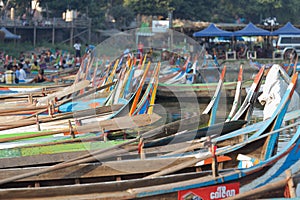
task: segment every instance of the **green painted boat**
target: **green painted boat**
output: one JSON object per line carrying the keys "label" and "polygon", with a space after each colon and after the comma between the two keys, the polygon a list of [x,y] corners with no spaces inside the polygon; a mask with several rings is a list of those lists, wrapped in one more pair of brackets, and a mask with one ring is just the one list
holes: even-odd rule
{"label": "green painted boat", "polygon": [[97,150],[107,148],[126,142],[128,140],[112,140],[110,141],[98,141],[84,142],[64,143],[56,144],[42,145],[30,146],[26,147],[26,146],[11,148],[4,149],[0,149],[0,157],[3,158],[23,157],[25,156],[44,155],[49,154],[62,153],[71,152],[86,151]]}

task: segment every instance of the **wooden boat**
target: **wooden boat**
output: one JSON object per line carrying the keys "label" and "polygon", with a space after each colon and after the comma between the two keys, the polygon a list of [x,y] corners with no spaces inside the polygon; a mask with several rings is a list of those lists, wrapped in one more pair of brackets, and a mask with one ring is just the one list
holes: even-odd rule
{"label": "wooden boat", "polygon": [[[226,68],[224,68],[223,72],[220,80],[218,89],[216,91],[215,96],[211,101],[211,102],[204,111],[201,116],[190,118],[187,122],[187,119],[181,120],[181,128],[184,128],[184,131],[194,129],[199,127],[199,124],[203,125],[207,123],[205,115],[210,115],[209,121],[209,125],[213,125],[215,120],[217,110],[218,100],[220,97],[220,93],[222,86],[225,72]],[[18,152],[29,152],[20,154],[8,153],[16,151],[16,148],[10,149],[5,148],[1,151],[3,156],[8,155],[11,157],[14,155],[17,156],[34,155],[30,152],[45,152],[41,149],[46,149],[49,151],[46,153],[52,153],[57,152],[62,148],[58,148],[59,145],[65,144],[67,143],[66,139],[61,142],[54,142],[48,141],[51,145],[51,150],[47,143],[36,145],[23,146],[18,147]],[[36,136],[42,135],[44,136],[48,134],[52,135],[55,133],[59,133],[59,129],[58,131],[51,131],[48,133],[44,131],[40,133],[34,133],[11,134],[7,134],[6,137],[2,137],[1,142],[6,142],[15,140],[20,139],[30,138]],[[161,132],[161,134],[165,137],[172,134],[176,131],[181,131],[178,128],[179,122],[175,122],[155,129],[151,131],[157,135]],[[232,122],[231,125],[233,126],[226,126],[223,124],[219,124],[214,127],[210,127],[210,130],[214,130],[219,129],[223,127],[229,127],[222,130],[223,134],[230,131],[241,127],[245,123],[243,120],[238,122]],[[197,131],[198,137],[205,136],[205,132],[207,132],[207,127]],[[16,144],[8,143],[2,143],[2,146],[11,145],[16,146]],[[112,131],[112,128],[105,127],[106,130]],[[32,148],[38,149],[40,151],[33,151]],[[168,129],[167,133],[162,132],[161,130],[167,131]],[[54,140],[58,140],[57,136],[56,138],[51,139]],[[79,145],[73,140],[76,146]],[[31,122],[33,124],[35,123],[32,119]],[[71,145],[68,141],[68,146],[72,146]],[[165,141],[169,140],[171,138],[167,138]],[[41,122],[42,122],[43,118],[40,118]],[[81,130],[85,128],[79,127]],[[151,82],[147,85],[150,86]],[[141,109],[135,109],[138,111]],[[59,118],[57,116],[53,118]],[[37,141],[35,138],[35,144]],[[91,142],[91,139],[87,141]],[[101,146],[107,146],[106,144]],[[81,150],[78,147],[77,150]],[[133,135],[132,131],[130,134]],[[97,140],[101,139],[99,137]],[[66,133],[68,130],[65,130]],[[13,135],[13,138],[10,136]],[[81,138],[82,141],[84,138]],[[193,133],[190,134],[193,135]]]}
{"label": "wooden boat", "polygon": [[[67,99],[68,102],[64,101],[63,100],[64,104],[58,106],[59,111],[65,113],[56,115],[51,114],[51,118],[48,117],[44,118],[40,117],[39,125],[40,125],[45,129],[51,129],[60,126],[69,127],[69,120],[71,120],[73,126],[76,120],[81,122],[81,124],[85,124],[96,120],[100,120],[117,117],[118,116],[123,116],[127,113],[121,113],[124,111],[131,105],[136,107],[133,109],[134,115],[138,114],[142,114],[147,112],[148,108],[145,100],[141,101],[132,102],[138,96],[133,93],[132,95],[128,95],[128,100],[125,99],[122,106],[116,111],[112,113],[108,110],[106,114],[100,111],[100,113],[96,110],[102,108],[97,106],[93,106],[94,110],[90,108],[85,108],[92,104],[105,104],[105,101],[109,101],[114,97],[110,96],[108,97],[109,99],[104,98],[100,99],[83,100],[81,104],[77,99],[80,99],[77,97],[71,98],[72,102]],[[28,131],[33,131],[32,127],[28,127],[28,125],[36,124],[34,118],[28,119],[24,119],[21,123],[16,124],[14,123],[8,123],[2,124],[1,130],[5,130],[5,133],[12,132],[16,132],[17,130],[8,131],[9,127],[10,128],[22,127],[22,130],[25,129]],[[147,99],[146,97],[153,98],[152,102],[154,102],[155,94],[153,95],[153,90],[154,84],[157,79],[159,68],[157,68],[151,83],[147,85],[149,89],[143,94],[145,96],[141,99]],[[42,103],[48,101],[54,98],[60,98],[61,96],[68,95],[68,91],[62,91],[61,95],[57,93],[54,95],[50,95],[40,99],[38,103]],[[77,91],[81,90],[81,88],[74,85]],[[89,91],[80,96],[85,97]],[[143,79],[147,78],[145,72]],[[122,103],[119,99],[116,103]],[[141,88],[143,84],[141,82],[140,86]],[[118,84],[115,88],[118,89]],[[33,127],[35,131],[37,129]],[[102,109],[104,111],[107,109]],[[122,87],[124,84],[121,84]],[[143,108],[143,111],[140,110]],[[72,87],[71,90],[73,92]],[[116,95],[116,93],[113,94]]]}
{"label": "wooden boat", "polygon": [[[52,111],[51,115],[56,112],[68,112],[73,111],[73,112],[84,109],[91,108],[90,105],[94,108],[104,104],[109,105],[107,104],[117,103],[130,104],[130,99],[134,96],[135,92],[131,91],[131,94],[126,97],[120,96],[121,90],[125,90],[123,88],[127,83],[137,79],[139,77],[132,77],[124,82],[118,81],[120,82],[115,85],[113,81],[110,81],[106,83],[102,82],[103,83],[95,88],[91,87],[91,81],[85,80],[77,81],[71,86],[62,90],[34,100],[34,105],[32,102],[26,103],[18,103],[18,106],[16,106],[11,103],[2,108],[2,116],[16,115],[25,114],[29,114],[33,115],[40,114],[43,112]],[[116,89],[111,91],[111,96],[98,98],[98,92],[102,92],[104,89],[107,90],[112,87]],[[128,77],[132,70],[124,68],[122,75]],[[103,80],[110,75],[109,81],[115,76],[114,71],[111,75],[107,73]],[[131,85],[132,91],[137,86]],[[10,109],[8,105],[13,105],[13,108]],[[144,79],[146,78],[147,72],[145,72]],[[120,102],[122,97],[125,101]],[[149,88],[153,87],[153,82],[152,84]],[[115,97],[117,93],[119,96]],[[92,97],[89,100],[88,97]],[[115,67],[118,65],[116,63]],[[78,101],[83,99],[83,101]],[[124,106],[122,109],[126,108]],[[140,81],[136,81],[137,83]]]}
{"label": "wooden boat", "polygon": [[[57,91],[61,90],[69,86],[74,86],[74,79],[76,78],[76,83],[78,82],[79,78],[77,78],[79,74],[83,75],[82,70],[86,68],[87,72],[89,68],[93,68],[92,62],[94,58],[90,56],[83,60],[79,68],[66,70],[57,72],[51,74],[55,81],[51,82],[47,82],[30,84],[26,83],[14,84],[0,84],[0,98],[2,102],[8,103],[12,104],[14,100],[18,105],[19,100],[25,107],[24,102],[30,103],[31,104],[36,101],[36,99]],[[7,104],[5,105],[8,107],[11,105]],[[8,99],[9,97],[9,101],[2,99]]]}
{"label": "wooden boat", "polygon": [[292,152],[282,158],[262,176],[258,178],[256,182],[251,183],[241,187],[240,189],[240,193],[228,199],[250,199],[283,198],[299,198],[299,192],[297,195],[297,187],[299,190],[300,176],[300,170],[299,165],[300,167],[299,157],[296,152]]}
{"label": "wooden boat", "polygon": [[[192,189],[235,181],[239,181],[241,185],[254,178],[257,172],[263,173],[279,159],[294,149],[295,151],[300,143],[300,128],[296,133],[283,150],[277,153],[273,153],[278,139],[278,132],[294,126],[298,126],[299,122],[284,128],[280,128],[287,107],[295,87],[296,77],[294,75],[292,81],[280,105],[276,110],[272,118],[265,122],[261,128],[242,143],[237,144],[202,153],[197,152],[188,157],[177,156],[173,157],[164,157],[147,160],[120,161],[116,161],[114,167],[123,165],[128,167],[122,169],[127,172],[121,177],[125,179],[126,175],[134,176],[131,171],[130,175],[127,170],[134,169],[133,171],[138,171],[138,175],[144,177],[143,179],[122,180],[110,182],[61,186],[33,188],[7,189],[1,189],[0,193],[3,197],[16,198],[22,197],[23,198],[43,198],[47,192],[47,198],[67,198],[73,195],[89,198],[104,198],[108,199],[113,198],[161,198],[174,198],[178,195],[184,195]],[[114,154],[117,155],[125,149],[119,149],[119,153],[110,151],[107,155],[102,151],[95,154],[91,157],[82,156],[76,159],[50,167],[42,168],[37,170],[31,169],[26,170],[29,173],[7,177],[1,180],[2,188],[9,187],[8,183],[12,181],[16,181],[20,179],[31,180],[43,179],[41,174],[74,166],[80,175],[76,164],[85,163],[97,160],[101,160]],[[211,168],[215,168],[216,160],[206,160],[212,157],[216,157],[227,159],[222,161],[223,171],[213,170],[214,176],[210,176],[211,171],[200,171],[206,167],[210,168],[210,164],[214,163]],[[235,160],[238,154],[251,157],[260,162],[252,162],[251,168],[245,168],[243,160]],[[185,172],[191,167],[201,172],[187,173],[183,174],[165,175],[178,171]],[[225,135],[221,140],[218,136],[215,140],[219,142],[239,135],[237,133]],[[163,166],[157,168],[158,172],[153,174],[153,168],[158,163],[162,163],[163,160],[168,161]],[[108,166],[104,162],[100,162],[100,167]],[[121,176],[119,168],[115,168],[118,172],[118,176]],[[86,164],[83,168],[91,170]],[[244,130],[241,130],[239,134],[245,134]],[[242,162],[242,168],[236,169]],[[251,133],[254,131],[249,129],[247,133]],[[15,174],[21,173],[16,169]],[[144,162],[147,161],[147,170]],[[139,171],[144,168],[147,171]],[[69,175],[75,175],[69,171]],[[31,175],[36,177],[30,179]],[[68,178],[63,173],[63,177]],[[179,162],[174,164],[175,160]],[[128,164],[132,161],[132,165]],[[94,181],[97,178],[93,177]],[[228,160],[226,156],[230,157]],[[16,182],[11,184],[18,184]]]}
{"label": "wooden boat", "polygon": [[[159,199],[172,199],[184,196],[187,194],[201,195],[208,196],[213,192],[218,192],[218,187],[225,187],[232,192],[228,196],[237,194],[239,189],[239,185],[243,185],[256,178],[258,169],[261,173],[268,170],[271,164],[274,163],[283,156],[287,154],[286,150],[296,151],[297,146],[290,143],[295,142],[299,145],[299,140],[293,138],[287,147],[280,153],[264,161],[249,168],[243,168],[238,170],[230,169],[219,171],[219,176],[213,177],[210,171],[196,172],[189,173],[189,172],[173,175],[167,175],[159,177],[127,180],[122,180],[131,174],[133,170],[128,170],[133,166],[125,167],[128,162],[121,162],[114,164],[111,162],[107,162],[99,164],[83,164],[79,166],[66,169],[62,169],[58,171],[30,178],[28,177],[22,181],[20,181],[3,186],[0,190],[0,194],[1,198],[20,198],[24,199],[35,198],[41,199],[42,198],[59,199],[64,198],[79,197],[87,199],[127,199],[136,198]],[[42,169],[40,168],[28,168],[24,169],[16,168],[0,170],[1,177],[9,178],[23,172],[29,172],[35,169]],[[143,165],[144,169],[142,173],[153,171],[152,160],[147,160],[149,165]],[[72,184],[73,181],[78,184],[61,186],[50,186],[56,183],[67,184]],[[24,186],[28,186],[28,183],[34,187],[28,188],[13,188],[9,189],[9,187]],[[189,159],[177,158],[176,163],[187,162]],[[109,175],[114,172],[115,176],[111,180],[104,177]],[[136,160],[130,163],[139,166]],[[164,164],[167,165],[171,162],[166,159]],[[294,137],[299,137],[299,129]],[[253,143],[248,141],[246,147]],[[97,183],[91,182],[92,179],[97,180]],[[101,180],[107,180],[103,183],[100,183]],[[50,178],[53,182],[47,182]],[[233,182],[233,186],[231,181],[239,181]],[[119,181],[112,181],[117,179]],[[205,182],[208,186],[206,187]]]}
{"label": "wooden boat", "polygon": [[[185,184],[196,183],[204,180],[211,179],[211,172],[203,172],[183,173],[176,175],[172,175],[148,179],[143,179],[123,180],[133,172],[129,170],[130,166],[127,169],[125,164],[135,164],[135,166],[139,166],[138,162],[134,161],[130,163],[125,162],[113,164],[113,162],[107,162],[100,164],[84,164],[65,169],[39,176],[25,179],[2,187],[0,191],[0,196],[3,198],[48,198],[60,199],[61,198],[69,198],[73,196],[80,197],[84,197],[87,199],[99,198],[100,199],[126,198],[137,198],[136,193],[142,191],[147,191],[142,193],[149,199],[149,189],[160,188],[164,189],[168,185],[176,187],[174,194],[168,194],[163,197],[157,196],[157,195],[151,198],[159,199],[163,198],[172,199],[181,193],[185,194],[185,191],[177,192],[176,190],[182,188],[186,189]],[[24,169],[16,168],[1,170],[1,177],[11,177],[23,172],[29,172],[33,170],[39,170],[42,168],[29,168]],[[152,164],[153,160],[146,160],[150,163],[144,167],[143,174],[146,170],[150,174],[153,170]],[[219,171],[220,175],[236,173],[234,170]],[[64,184],[71,184],[73,181],[78,183],[74,185],[56,186],[49,186],[57,183]],[[28,188],[19,188],[7,189],[10,187],[16,187],[17,184],[19,187],[31,185],[34,187]],[[176,163],[184,162],[189,159],[181,159],[177,158]],[[115,175],[112,179],[109,179],[105,176],[110,176],[113,171]],[[197,194],[200,191],[203,195],[203,190],[195,190],[189,189]],[[169,162],[166,158],[163,164],[168,165]],[[89,183],[92,179],[97,181],[99,183]],[[120,190],[127,190],[124,192],[117,192]],[[100,183],[102,180],[107,180],[103,183]],[[135,189],[126,189],[135,187]],[[52,182],[48,182],[51,178]],[[116,179],[120,181],[112,181]],[[154,186],[147,187],[152,184]],[[81,174],[79,179],[79,174]]]}
{"label": "wooden boat", "polygon": [[[207,83],[203,84],[199,83],[193,84],[176,84],[168,85],[170,84],[159,83],[159,87],[157,93],[158,97],[171,98],[169,97],[184,98],[211,98],[212,94],[216,87],[216,83]],[[236,87],[237,82],[225,82],[224,85],[224,89],[226,92],[223,97],[229,98],[233,98],[235,93]],[[246,96],[246,92],[245,88],[250,86],[252,83],[252,81],[248,81],[244,83],[243,82],[242,96]]]}
{"label": "wooden boat", "polygon": [[[126,109],[132,101],[137,96],[133,95],[130,100],[123,105],[118,107],[120,108],[113,113],[113,108],[118,108],[114,105],[101,107],[98,109],[97,107],[93,109],[85,110],[78,111],[55,115],[48,117],[40,118],[38,124],[40,126],[47,129],[51,126],[55,127],[50,133],[54,131],[58,133],[62,133],[67,131],[58,130],[54,130],[59,126],[63,125],[67,127],[72,128],[71,121],[72,119],[72,124],[75,123],[74,118],[81,121],[82,127],[76,125],[77,132],[84,133],[89,126],[93,126],[95,130],[91,130],[94,131],[103,132],[102,128],[108,131],[119,130],[113,126],[109,126],[109,123],[104,121],[95,124],[91,123],[91,120],[95,121],[95,119],[102,118],[106,119],[109,118],[115,118],[119,116],[123,116],[122,112]],[[34,127],[27,126],[35,124],[34,119],[28,119],[19,124],[13,124],[11,125],[7,124],[1,129],[5,130],[4,133],[10,132],[9,128],[13,128],[20,127],[28,131]],[[148,108],[145,102],[146,101],[139,101],[139,104],[133,102],[133,105],[136,105],[133,110],[134,112],[132,116],[139,114],[152,114],[152,111],[148,113]],[[154,104],[155,95],[153,95],[151,91],[147,90],[142,99],[146,99],[144,98],[149,96]],[[129,117],[128,119],[124,118],[123,121],[119,121],[119,129],[122,129],[122,124],[125,123],[129,125],[132,124]],[[20,137],[19,139],[24,138],[20,135],[25,135],[30,133],[22,133],[18,134],[14,132],[17,129],[13,129],[11,134],[6,134],[8,138],[12,135],[14,136],[19,135]],[[159,69],[159,67],[156,72],[156,76],[154,76],[151,84],[148,84],[148,88],[152,88],[157,76]],[[157,121],[154,116],[153,120],[148,121],[145,117],[145,122],[153,123],[153,122]],[[35,137],[38,137],[39,135],[48,134],[44,132],[40,133],[37,132]],[[138,126],[138,123],[134,124]],[[31,132],[31,137],[33,137],[32,134]],[[52,138],[56,140],[57,138]],[[74,108],[72,105],[72,109]],[[77,101],[74,102],[77,103]],[[6,140],[9,141],[9,139]]]}
{"label": "wooden boat", "polygon": [[[25,144],[50,143],[54,141],[62,144],[52,145],[51,147],[46,145],[35,148],[33,147],[29,147],[19,148],[21,154],[10,154],[16,156],[32,155],[36,154],[75,151],[90,149],[100,149],[112,145],[113,145],[127,141],[104,142],[101,146],[95,146],[96,142],[95,142],[87,149],[88,142],[84,142],[78,143],[79,140],[95,140],[96,136],[99,138],[105,139],[105,132],[112,131],[137,128],[154,123],[159,119],[147,105],[154,104],[155,96],[155,89],[157,84],[159,68],[159,64],[148,86],[148,88],[140,101],[138,95],[132,93],[130,100],[125,104],[120,107],[114,112],[110,112],[117,108],[115,103],[106,107],[111,109],[109,110],[102,107],[98,111],[97,108],[87,110],[77,111],[74,113],[65,113],[45,118],[41,118],[35,122],[31,119],[23,120],[21,124],[2,124],[5,133],[9,132],[8,128],[12,128],[20,126],[28,131],[30,127],[25,125],[35,124],[39,126],[42,124],[47,124],[51,121],[55,123],[53,127],[57,128],[50,131],[26,132],[15,132],[16,128],[12,130],[13,133],[2,136],[2,142],[8,141],[19,140],[23,139],[23,141],[14,143],[7,144],[7,145],[18,146],[24,146]],[[123,112],[129,107],[129,103],[136,107],[132,110],[132,116],[120,118],[119,116],[123,116]],[[92,123],[90,119],[99,117],[103,118],[104,114],[115,119]],[[63,143],[67,143],[66,138],[74,138],[77,133],[83,134],[78,137],[77,141],[66,145]],[[72,125],[70,120],[75,117],[83,122],[81,126],[77,126]],[[14,152],[18,148],[11,148],[8,150],[4,150],[2,155],[7,157],[10,153],[8,151]],[[50,96],[44,97],[40,102],[53,98],[53,97],[60,98],[60,93]],[[55,137],[50,138],[47,136],[62,134],[68,133],[69,136]],[[61,124],[68,128],[56,130]],[[143,80],[145,80],[147,73],[144,73]],[[64,90],[61,95],[68,95]],[[42,139],[36,139],[28,140],[30,138],[36,138],[39,137]],[[143,85],[142,80],[139,87],[140,89]],[[137,98],[137,102],[131,102],[136,98]],[[75,101],[77,97],[71,99]],[[118,94],[114,93],[114,97]],[[99,133],[103,136],[99,137]],[[2,143],[1,146],[6,146]],[[39,123],[43,121],[46,123]],[[87,95],[87,91],[84,95]],[[94,139],[91,138],[93,135]]]}
{"label": "wooden boat", "polygon": [[[240,128],[245,122],[237,117],[236,120],[226,123],[219,123],[214,126],[215,122],[216,114],[218,106],[218,100],[220,97],[220,91],[221,93],[226,68],[224,68],[222,74],[220,81],[214,96],[211,101],[203,112],[202,115],[179,121],[156,128],[152,130],[152,134],[160,134],[164,136],[164,138],[157,141],[148,143],[144,145],[145,147],[161,145],[169,143],[174,137],[173,133],[180,132],[184,131],[185,140],[190,139],[195,139],[203,137],[207,135],[215,134],[224,134],[236,129]],[[43,149],[48,149],[48,153],[53,152],[58,152],[60,148],[54,147],[57,145],[67,144],[71,146],[70,142],[78,143],[73,139],[69,140],[71,141],[64,140],[60,142],[49,142],[37,145],[22,146],[18,147],[18,153],[23,151],[20,149],[24,149],[24,152],[29,152],[29,153],[23,153],[23,155],[31,155],[29,150],[26,149],[36,148]],[[4,149],[1,151],[3,156],[8,155],[11,157],[14,155],[22,155],[20,154],[14,154],[8,152],[14,152],[16,149]],[[261,79],[261,71],[257,76],[259,77],[254,80],[254,87],[250,88],[255,91],[259,85],[258,83]],[[0,141],[4,142],[25,138],[21,136],[10,139],[10,135],[7,135],[7,138],[3,137]],[[199,125],[203,125],[207,123],[207,119],[206,115],[209,116],[209,120],[208,127],[198,129]],[[86,139],[82,138],[79,140],[83,141],[84,140],[90,142],[94,139]],[[240,108],[245,112],[248,110],[244,106]],[[181,137],[181,136],[176,135],[177,143]],[[32,132],[27,138],[33,137]],[[53,146],[51,148],[56,149],[51,151],[49,146]],[[196,131],[185,132],[193,129]],[[131,137],[134,132],[130,132]],[[101,140],[100,137],[95,140]],[[44,130],[44,134],[48,134]],[[50,130],[50,134],[54,133]],[[36,136],[40,135],[36,132]],[[181,129],[178,129],[180,124]],[[36,123],[33,120],[32,123]],[[55,133],[59,133],[56,130]],[[24,132],[23,135],[27,135]],[[253,92],[252,95],[256,93]],[[42,152],[44,150],[39,150]]]}
{"label": "wooden boat", "polygon": [[[161,74],[160,80],[157,93],[158,97],[167,98],[179,98],[183,100],[194,98],[206,98],[210,99],[217,86],[218,81],[221,68],[217,61],[213,60],[213,65],[209,64],[209,61],[203,53],[206,52],[203,50],[202,54],[204,61],[199,70],[197,57],[195,57],[193,63],[187,58],[183,66],[178,65],[176,68],[171,68],[169,65],[165,66],[163,70],[169,72],[166,74]],[[234,98],[238,81],[224,81],[224,87],[222,97],[229,98]],[[241,95],[243,97],[247,96],[246,95],[246,88],[252,84],[253,80],[243,81]],[[190,76],[194,76],[194,83],[190,83],[186,82],[186,77]],[[187,73],[190,69],[193,73]]]}
{"label": "wooden boat", "polygon": [[14,94],[25,93],[30,93],[39,92],[51,89],[63,87],[71,85],[73,83],[75,75],[78,70],[78,68],[74,69],[65,70],[61,72],[57,72],[45,75],[53,77],[50,79],[54,79],[56,80],[52,82],[34,83],[35,84],[26,83],[10,84],[0,83],[0,95]]}
{"label": "wooden boat", "polygon": [[34,85],[32,84],[25,84],[27,83],[21,84],[21,83],[17,85],[15,84],[0,84],[0,93],[1,95],[5,95],[15,93],[27,93],[42,92],[42,90],[45,90],[50,89],[63,87],[71,85],[71,83],[57,84],[49,82],[45,83],[35,83]]}
{"label": "wooden boat", "polygon": [[[49,159],[45,159],[45,155],[30,156],[26,156],[26,160],[24,157],[17,157],[13,158],[15,155],[10,155],[4,152],[4,155],[1,156],[3,162],[1,162],[0,167],[1,168],[17,167],[33,165],[47,165],[67,160],[75,155],[79,156],[80,155],[86,155],[92,153],[84,149],[80,152],[79,148],[77,152],[68,152],[52,154],[46,154]],[[159,138],[168,134],[179,132],[192,128],[205,126],[208,122],[209,118],[208,115],[202,115],[196,116],[186,118],[156,127],[157,128],[150,127],[142,130],[146,131],[140,134],[145,135],[151,139]],[[55,144],[51,143],[46,143],[39,145],[34,146],[50,146],[58,144],[66,144],[74,142],[74,143],[83,142],[94,142],[101,141],[103,144],[103,137],[95,136],[96,137],[82,138],[76,138],[69,141],[65,140],[61,142],[55,142]],[[139,142],[139,137],[127,141],[125,140],[120,140],[126,142],[130,144]],[[111,134],[107,134],[109,143]],[[136,136],[140,131],[141,130],[136,130]],[[135,134],[130,131],[129,134]],[[121,147],[116,146],[116,149]],[[4,157],[10,157],[6,159]],[[103,146],[106,147],[105,143]],[[124,133],[126,136],[126,131]]]}

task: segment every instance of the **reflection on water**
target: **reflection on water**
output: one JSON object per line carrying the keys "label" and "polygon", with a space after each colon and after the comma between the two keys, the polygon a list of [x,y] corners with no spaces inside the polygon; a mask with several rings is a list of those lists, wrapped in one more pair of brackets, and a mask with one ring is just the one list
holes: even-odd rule
{"label": "reflection on water", "polygon": [[[171,98],[173,99],[161,98],[163,99],[158,99],[155,104],[156,104],[156,108],[155,110],[156,112],[164,117],[167,117],[167,122],[169,122],[177,120],[181,118],[184,118],[198,115],[202,113],[205,109],[207,107],[208,103],[206,99],[203,103],[201,99],[194,99],[190,101],[186,99],[181,99]],[[229,113],[230,109],[231,109],[230,105],[226,103],[226,99],[221,98],[219,102],[217,116],[217,123],[224,121],[224,120]]]}
{"label": "reflection on water", "polygon": [[[200,98],[198,101],[186,101],[188,100],[181,101],[177,99],[158,99],[156,102],[156,107],[155,112],[165,117],[167,116],[167,120],[168,122],[178,120],[178,119],[197,115],[201,114],[205,109],[207,107],[208,103],[207,101],[203,102]],[[232,100],[228,100],[224,99],[221,98],[218,106],[217,115],[217,123],[225,121],[225,120],[229,113],[232,105]],[[255,108],[253,112],[253,121],[257,121],[261,120],[262,116],[262,110]]]}

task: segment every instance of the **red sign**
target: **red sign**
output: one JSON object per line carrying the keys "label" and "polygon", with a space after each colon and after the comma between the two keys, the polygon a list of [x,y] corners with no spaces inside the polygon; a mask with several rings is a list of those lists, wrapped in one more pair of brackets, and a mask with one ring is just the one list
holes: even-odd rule
{"label": "red sign", "polygon": [[238,181],[237,183],[224,184],[220,185],[206,187],[202,188],[198,188],[187,190],[179,191],[178,194],[178,200],[216,200],[223,199],[225,198],[234,196],[239,193],[239,189],[240,185]]}

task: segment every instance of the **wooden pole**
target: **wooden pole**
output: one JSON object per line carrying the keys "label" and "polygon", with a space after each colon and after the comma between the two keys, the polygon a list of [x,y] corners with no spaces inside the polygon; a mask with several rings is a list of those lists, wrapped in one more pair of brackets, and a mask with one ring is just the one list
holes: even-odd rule
{"label": "wooden pole", "polygon": [[52,45],[56,44],[55,43],[55,26],[53,22],[52,29]]}
{"label": "wooden pole", "polygon": [[38,115],[36,115],[36,120],[37,130],[40,131],[41,131],[41,128],[40,127]]}
{"label": "wooden pole", "polygon": [[33,37],[33,45],[35,48],[36,44],[36,33],[37,29],[36,31],[36,26],[34,23]]}
{"label": "wooden pole", "polygon": [[218,166],[217,157],[215,153],[216,151],[216,147],[213,143],[211,146],[211,151],[213,156],[212,157],[212,173],[213,177],[217,177],[218,175]]}
{"label": "wooden pole", "polygon": [[72,138],[73,140],[75,138],[75,134],[71,123],[71,120],[68,120],[69,127],[69,131]]}
{"label": "wooden pole", "polygon": [[289,195],[288,199],[289,198],[295,198],[296,196],[296,194],[294,182],[292,176],[291,170],[290,169],[286,171],[287,181],[288,179],[287,183],[287,187]]}
{"label": "wooden pole", "polygon": [[73,44],[74,30],[73,25],[73,21],[71,21],[71,25],[70,38],[70,46],[71,48]]}
{"label": "wooden pole", "polygon": [[32,94],[31,92],[28,96],[28,100],[31,105],[33,103],[33,99]]}
{"label": "wooden pole", "polygon": [[90,44],[91,42],[91,20],[92,22],[91,18],[88,18],[88,40]]}
{"label": "wooden pole", "polygon": [[102,128],[102,135],[103,133],[104,142],[107,142],[108,140],[107,135],[108,135],[104,128]]}
{"label": "wooden pole", "polygon": [[138,149],[140,156],[140,157],[143,161],[145,158],[144,147],[143,149],[144,145],[144,139],[141,137],[139,141],[138,148]]}

